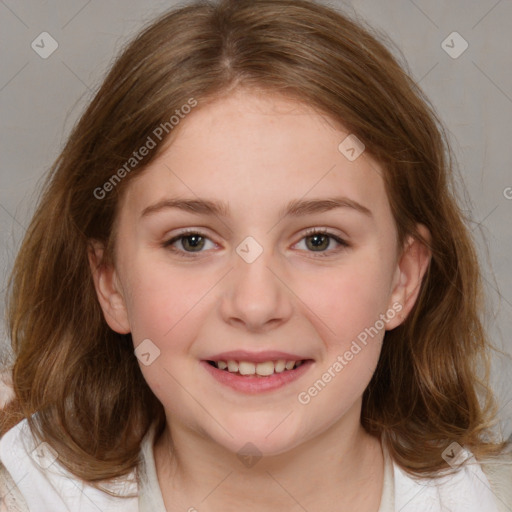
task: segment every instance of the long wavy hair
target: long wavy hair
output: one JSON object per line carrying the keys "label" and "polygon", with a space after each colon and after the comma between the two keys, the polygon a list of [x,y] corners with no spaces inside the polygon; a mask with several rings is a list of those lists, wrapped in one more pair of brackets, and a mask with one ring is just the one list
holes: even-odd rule
{"label": "long wavy hair", "polygon": [[[51,169],[14,266],[9,285],[7,319],[14,357],[12,374],[15,397],[2,412],[2,432],[26,417],[34,435],[55,447],[61,463],[75,475],[101,488],[100,482],[125,475],[137,466],[141,440],[154,422],[159,433],[165,425],[164,409],[142,377],[130,335],[120,335],[108,327],[96,296],[87,256],[91,239],[106,244],[105,262],[112,261],[118,201],[133,177],[141,173],[178,131],[170,129],[169,119],[193,98],[198,108],[240,87],[281,94],[310,106],[356,135],[384,169],[384,181],[401,243],[411,234],[428,245],[433,255],[415,306],[402,325],[386,333],[378,366],[364,394],[361,421],[366,431],[385,440],[394,460],[409,473],[431,477],[447,465],[440,454],[453,440],[471,449],[477,457],[496,453],[500,445],[490,441],[489,430],[496,408],[488,385],[489,345],[482,323],[483,302],[479,265],[454,182],[454,164],[446,134],[432,106],[379,34],[348,16],[308,0],[225,0],[218,2],[198,1],[169,11],[150,24],[124,49],[71,133],[64,148]],[[146,144],[150,136],[156,146],[135,165],[126,166],[135,151]],[[426,226],[432,235],[429,244],[416,230],[417,222]],[[155,137],[155,129],[166,125],[165,137]]]}

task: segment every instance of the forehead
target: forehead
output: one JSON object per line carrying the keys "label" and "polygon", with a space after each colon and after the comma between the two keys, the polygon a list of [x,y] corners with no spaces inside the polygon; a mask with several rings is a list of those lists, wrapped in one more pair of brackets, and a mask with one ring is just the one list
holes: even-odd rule
{"label": "forehead", "polygon": [[149,205],[172,196],[215,199],[223,202],[237,214],[258,216],[275,214],[292,200],[323,197],[344,196],[377,210],[389,208],[379,165],[364,151],[355,161],[346,157],[347,137],[350,145],[352,135],[330,119],[304,104],[282,96],[240,90],[229,96],[198,107],[182,120],[178,131],[167,148],[138,176],[130,182],[124,200],[129,209],[140,214]]}

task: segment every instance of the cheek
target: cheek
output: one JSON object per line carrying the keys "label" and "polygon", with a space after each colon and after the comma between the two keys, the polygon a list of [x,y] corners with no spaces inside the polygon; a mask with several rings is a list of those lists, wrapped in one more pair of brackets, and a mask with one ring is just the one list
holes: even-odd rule
{"label": "cheek", "polygon": [[308,298],[305,302],[316,318],[315,324],[323,325],[321,330],[332,345],[343,347],[367,328],[372,327],[387,310],[390,294],[390,269],[376,258],[362,258],[353,259],[353,264],[343,265],[336,269],[324,269],[302,283],[300,296]]}
{"label": "cheek", "polygon": [[153,261],[146,264],[146,260],[133,258],[130,263],[130,279],[128,280],[127,307],[133,342],[136,348],[145,343],[151,353],[157,355],[148,366],[140,359],[139,365],[146,381],[163,404],[172,400],[178,402],[187,398],[178,382],[190,380],[190,368],[187,363],[195,364],[193,345],[204,322],[204,316],[213,306],[208,292],[219,279],[210,271],[194,272],[192,279],[191,273],[172,267],[165,262]]}
{"label": "cheek", "polygon": [[389,286],[385,278],[387,274],[379,265],[371,266],[366,259],[366,265],[354,265],[336,272],[322,274],[312,281],[316,285],[304,292],[308,298],[307,305],[314,314],[309,316],[317,331],[322,333],[324,352],[314,372],[297,398],[301,408],[305,407],[304,412],[308,413],[306,421],[313,432],[317,427],[315,414],[308,414],[314,411],[323,411],[325,422],[334,421],[348,411],[355,401],[361,397],[372,377],[379,359],[386,324],[380,317],[388,314],[388,294]]}
{"label": "cheek", "polygon": [[147,265],[142,261],[132,260],[130,268],[131,277],[129,281],[127,306],[133,341],[135,348],[144,344],[144,352],[149,352],[151,358],[147,366],[139,356],[139,365],[145,380],[162,404],[169,409],[173,409],[186,402],[188,398],[181,383],[190,380],[188,366],[183,364],[190,355],[190,348],[197,336],[200,324],[199,317],[207,306],[207,302],[203,297],[210,286],[212,278],[198,279],[190,279],[190,275],[164,264],[153,262]]}
{"label": "cheek", "polygon": [[129,281],[127,307],[130,324],[134,341],[153,337],[157,343],[165,345],[167,340],[172,337],[177,329],[182,327],[190,322],[191,314],[201,300],[208,288],[211,277],[191,279],[187,273],[160,262],[152,262],[145,266],[142,261],[134,260],[131,265],[131,277]]}

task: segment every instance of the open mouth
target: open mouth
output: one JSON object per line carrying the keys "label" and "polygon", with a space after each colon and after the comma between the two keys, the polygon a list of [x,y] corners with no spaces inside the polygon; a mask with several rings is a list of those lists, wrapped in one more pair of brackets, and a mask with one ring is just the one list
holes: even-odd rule
{"label": "open mouth", "polygon": [[294,370],[310,360],[288,360],[280,359],[275,361],[268,361],[256,363],[247,361],[236,361],[232,360],[222,361],[223,360],[215,361],[207,361],[208,364],[220,370],[239,376],[268,377],[277,374],[289,372]]}

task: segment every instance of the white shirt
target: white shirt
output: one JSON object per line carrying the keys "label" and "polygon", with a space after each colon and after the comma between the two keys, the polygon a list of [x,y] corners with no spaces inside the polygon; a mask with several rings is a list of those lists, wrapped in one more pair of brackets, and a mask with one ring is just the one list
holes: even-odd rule
{"label": "white shirt", "polygon": [[[154,428],[149,429],[141,444],[141,461],[138,478],[135,470],[107,487],[123,495],[140,494],[131,498],[112,497],[90,486],[71,474],[59,464],[52,449],[44,444],[38,445],[31,434],[27,420],[23,420],[4,435],[0,441],[0,459],[17,487],[5,499],[7,506],[0,510],[27,510],[31,512],[135,512],[166,512],[157,477],[153,452]],[[434,479],[415,479],[401,469],[390,457],[384,448],[384,482],[379,512],[499,512],[512,510],[512,504],[509,500],[508,481],[512,492],[512,464],[508,462],[505,476],[507,483],[503,484],[504,479],[500,477],[501,489],[505,484],[506,503],[495,495],[487,477],[473,456],[460,466],[457,473]],[[15,493],[21,495],[27,505],[16,508],[7,504]],[[0,494],[4,495],[10,492],[10,488],[6,490],[0,488]]]}

